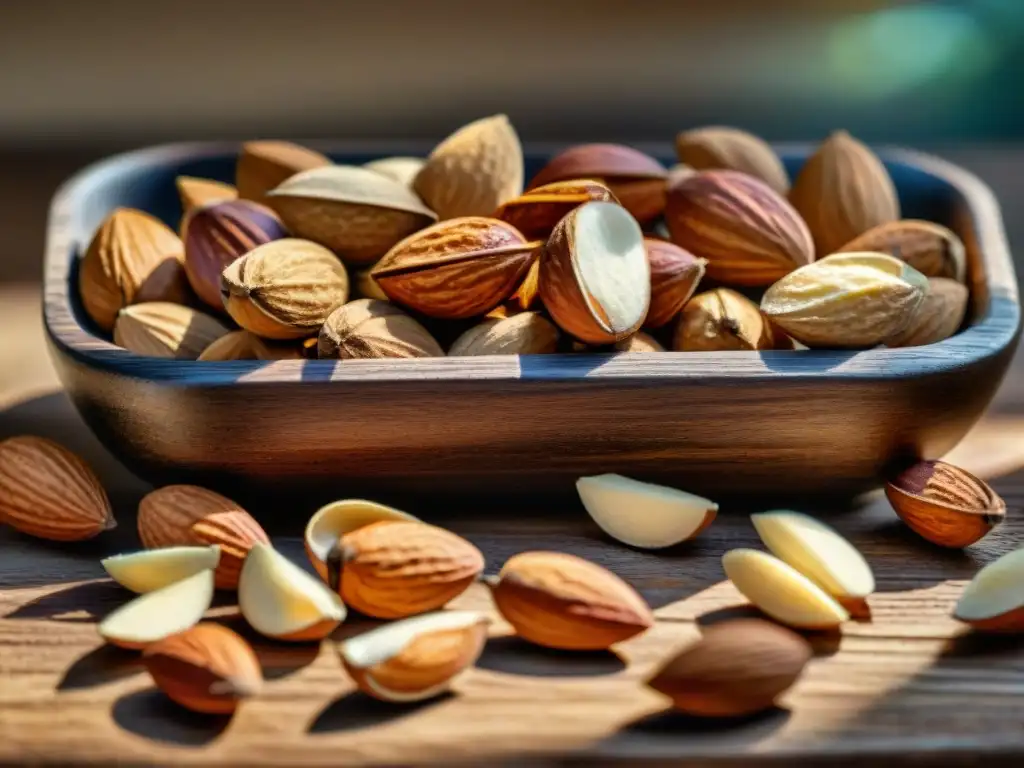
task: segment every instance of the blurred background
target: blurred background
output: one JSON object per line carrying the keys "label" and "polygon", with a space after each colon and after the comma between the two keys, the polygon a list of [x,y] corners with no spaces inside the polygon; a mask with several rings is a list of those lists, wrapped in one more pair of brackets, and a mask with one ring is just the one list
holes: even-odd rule
{"label": "blurred background", "polygon": [[187,139],[308,138],[326,137],[439,139],[470,119],[496,112],[507,112],[525,141],[668,141],[682,128],[709,123],[737,124],[773,140],[813,140],[840,126],[873,143],[897,143],[932,149],[973,169],[991,182],[1011,214],[1024,195],[1024,97],[1024,0],[675,0],[521,0],[512,4],[456,0],[330,1],[38,0],[0,3],[0,273],[0,281],[37,280],[47,200],[58,182],[82,165],[105,154],[152,143]]}

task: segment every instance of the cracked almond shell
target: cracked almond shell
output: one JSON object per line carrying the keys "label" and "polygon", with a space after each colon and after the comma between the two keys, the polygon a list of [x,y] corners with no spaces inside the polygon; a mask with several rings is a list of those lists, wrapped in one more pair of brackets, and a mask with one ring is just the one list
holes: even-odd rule
{"label": "cracked almond shell", "polygon": [[328,316],[320,331],[318,339],[318,358],[323,359],[411,358],[426,357],[443,357],[444,352],[437,342],[421,324],[390,302],[370,299],[358,299],[339,307]]}

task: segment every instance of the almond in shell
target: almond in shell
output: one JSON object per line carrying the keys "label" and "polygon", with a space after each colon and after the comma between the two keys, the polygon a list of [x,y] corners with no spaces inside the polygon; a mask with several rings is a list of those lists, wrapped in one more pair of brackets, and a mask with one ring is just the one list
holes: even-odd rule
{"label": "almond in shell", "polygon": [[680,162],[697,171],[718,169],[735,170],[760,179],[781,194],[786,194],[789,188],[788,175],[779,157],[767,142],[748,132],[728,127],[712,126],[685,131],[678,134],[675,141],[677,156]]}
{"label": "almond in shell", "polygon": [[939,224],[921,220],[905,219],[876,226],[839,248],[838,252],[861,252],[866,251],[886,253],[906,262],[928,277],[948,278],[964,283],[966,276],[966,250],[963,242],[953,231]]}
{"label": "almond in shell", "polygon": [[445,355],[438,343],[422,325],[390,302],[367,299],[358,299],[338,308],[328,316],[320,331],[318,345],[318,356],[322,359],[398,358],[441,357]]}
{"label": "almond in shell", "polygon": [[211,344],[229,332],[228,328],[215,318],[186,306],[165,302],[147,302],[126,307],[119,312],[113,331],[113,339],[115,344],[139,355],[153,357],[194,360]]}
{"label": "almond in shell", "polygon": [[676,317],[692,296],[704,274],[706,266],[706,261],[691,254],[673,243],[647,237],[644,242],[650,268],[651,284],[651,302],[644,325],[649,328],[659,328],[666,325]]}
{"label": "almond in shell", "polygon": [[237,199],[238,195],[237,189],[233,185],[209,179],[187,176],[179,176],[174,180],[181,201],[182,209],[185,213],[195,208],[214,203]]}
{"label": "almond in shell", "polygon": [[885,345],[891,347],[903,347],[920,346],[939,342],[953,335],[960,329],[966,314],[969,298],[968,288],[952,278],[929,278],[929,290],[924,300],[908,326],[901,332],[886,340]]}
{"label": "almond in shell", "polygon": [[984,566],[965,587],[953,612],[954,619],[967,623],[976,631],[1002,633],[1024,633],[1024,598],[1020,586],[1024,578],[1024,549],[1015,549]]}
{"label": "almond in shell", "polygon": [[589,179],[572,179],[554,182],[531,189],[504,204],[494,213],[494,217],[508,222],[529,238],[547,238],[560,220],[572,210],[583,203],[594,201],[619,202],[605,184]]}
{"label": "almond in shell", "polygon": [[199,361],[210,362],[219,362],[241,360],[267,360],[298,359],[302,357],[301,347],[291,344],[278,344],[266,341],[248,331],[241,330],[230,332],[216,340],[206,348],[198,358]]}
{"label": "almond in shell", "polygon": [[642,332],[638,332],[623,340],[616,342],[613,346],[616,351],[621,352],[640,352],[645,353],[666,351],[663,345],[657,339],[646,333]]}
{"label": "almond in shell", "polygon": [[237,162],[236,173],[236,186],[240,197],[262,202],[266,193],[297,173],[311,169],[332,164],[330,159],[318,152],[290,142],[280,141],[251,141],[243,145]]}
{"label": "almond in shell", "polygon": [[512,355],[554,353],[557,349],[559,336],[557,328],[550,322],[537,313],[522,312],[503,319],[487,319],[465,332],[455,341],[449,350],[449,356]]}
{"label": "almond in shell", "polygon": [[677,351],[736,351],[767,350],[785,347],[785,338],[775,332],[757,305],[741,294],[727,288],[719,288],[696,295],[688,302],[679,315],[673,338],[673,349]]}

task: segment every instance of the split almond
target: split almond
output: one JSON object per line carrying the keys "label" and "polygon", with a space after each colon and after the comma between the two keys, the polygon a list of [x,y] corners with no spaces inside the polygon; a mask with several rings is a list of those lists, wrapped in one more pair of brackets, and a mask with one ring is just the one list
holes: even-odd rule
{"label": "split almond", "polygon": [[268,544],[258,543],[251,548],[243,566],[238,585],[238,604],[244,619],[260,634],[279,640],[300,641],[319,640],[331,633],[346,617],[346,608],[340,598],[320,581],[293,563]]}
{"label": "split almond", "polygon": [[439,695],[447,691],[456,677],[476,662],[485,646],[489,621],[480,613],[465,611],[442,611],[406,619],[386,625],[346,641],[337,649],[343,665],[362,691],[380,700],[403,703],[419,701]]}
{"label": "split almond", "polygon": [[783,624],[802,629],[833,629],[849,618],[847,610],[821,588],[794,568],[776,557],[753,549],[735,549],[725,554],[722,559],[726,575],[746,598],[767,615]]}
{"label": "split almond", "polygon": [[304,540],[307,555],[316,570],[326,583],[329,579],[326,561],[328,556],[337,546],[344,535],[376,522],[391,521],[418,522],[417,518],[405,512],[374,502],[361,499],[347,499],[330,503],[320,508],[310,519],[305,529]]}
{"label": "split almond", "polygon": [[203,546],[218,545],[221,555],[216,570],[216,586],[221,589],[233,589],[237,587],[240,569],[249,549],[256,543],[270,541],[258,522],[236,503],[217,493],[192,485],[171,485],[152,491],[141,500],[138,510],[138,532],[143,545],[149,549],[176,546]]}
{"label": "split almond", "polygon": [[141,595],[107,616],[98,626],[99,634],[108,642],[126,648],[137,649],[190,628],[199,622],[211,603],[214,591],[213,570],[203,570],[189,577],[154,591]]}
{"label": "split almond", "polygon": [[717,514],[718,505],[704,498],[676,489],[635,480],[615,474],[606,474],[578,479],[576,486],[583,504],[594,521],[611,537],[630,546],[647,549],[665,548],[693,538],[709,526]]}
{"label": "split almond", "polygon": [[570,554],[536,551],[518,554],[506,562],[497,579],[490,583],[496,607],[524,640],[546,647],[568,650],[603,650],[644,632],[655,623],[648,605],[630,585],[603,567]]}
{"label": "split almond", "polygon": [[140,594],[157,590],[182,580],[202,571],[215,569],[220,559],[220,551],[218,546],[201,547],[180,546],[159,549],[145,550],[139,552],[105,558],[100,562],[108,574],[123,587]]}
{"label": "split almond", "polygon": [[976,630],[994,632],[1024,632],[1024,562],[1024,548],[1010,552],[982,568],[964,590],[953,612],[954,618],[969,624]]}
{"label": "split almond", "polygon": [[602,201],[619,202],[605,184],[589,179],[575,179],[555,182],[534,188],[507,202],[494,213],[494,217],[507,222],[530,238],[548,238],[559,221],[573,209],[584,203],[592,201]]}
{"label": "split almond", "polygon": [[91,538],[115,526],[108,497],[92,469],[78,456],[54,441],[34,436],[17,436],[0,441],[0,522],[31,536],[58,541],[77,541]]}
{"label": "split almond", "polygon": [[209,714],[231,714],[241,701],[258,693],[263,683],[262,671],[257,657],[250,645],[235,632],[219,624],[201,623],[196,626],[149,645],[143,653],[143,663],[156,684],[171,700],[192,711]]}
{"label": "split almond", "polygon": [[380,520],[343,535],[337,548],[326,557],[329,583],[338,590],[348,605],[366,615],[384,619],[400,618],[436,610],[467,589],[484,569],[484,559],[479,550],[468,541],[444,529],[416,521]]}

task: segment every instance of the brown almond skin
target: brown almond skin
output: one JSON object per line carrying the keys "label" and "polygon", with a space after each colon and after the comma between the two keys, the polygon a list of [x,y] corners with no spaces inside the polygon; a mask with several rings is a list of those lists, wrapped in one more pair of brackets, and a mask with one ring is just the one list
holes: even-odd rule
{"label": "brown almond skin", "polygon": [[704,274],[706,266],[705,260],[694,256],[682,248],[672,243],[652,238],[645,238],[645,243],[651,275],[651,300],[644,326],[648,328],[659,328],[666,325],[674,319],[693,295]]}
{"label": "brown almond skin", "polygon": [[138,530],[141,541],[146,548],[156,548],[172,546],[206,546],[216,544],[221,547],[221,558],[215,573],[215,586],[220,589],[236,589],[243,561],[255,542],[269,543],[269,539],[260,525],[243,508],[224,496],[197,486],[185,485],[171,485],[151,491],[140,502],[138,512]]}
{"label": "brown almond skin", "polygon": [[786,348],[786,336],[775,332],[769,321],[761,312],[758,306],[741,294],[726,288],[719,288],[699,294],[691,299],[679,315],[673,338],[673,349],[677,351],[752,351]]}
{"label": "brown almond skin", "polygon": [[614,350],[621,352],[642,352],[646,353],[655,352],[663,352],[667,350],[654,338],[648,334],[643,332],[638,332],[625,339],[614,344]]}
{"label": "brown almond skin", "polygon": [[771,708],[779,696],[793,685],[812,656],[812,648],[804,638],[785,627],[760,619],[738,619],[712,625],[706,629],[701,639],[670,660],[657,671],[648,683],[651,688],[669,697],[676,709],[687,714],[705,717],[736,717],[753,714]]}
{"label": "brown almond skin", "polygon": [[110,504],[102,485],[91,468],[75,454],[56,442],[36,436],[16,436],[0,442],[0,521],[25,534],[54,541],[78,541],[92,538],[104,531],[116,527]]}
{"label": "brown almond skin", "polygon": [[346,605],[368,616],[384,619],[402,618],[438,609],[467,589],[484,569],[484,559],[479,550],[466,540],[446,530],[420,522],[380,521],[350,532],[342,537],[337,551],[328,556],[328,582],[338,591]]}
{"label": "brown almond skin", "polygon": [[336,309],[327,319],[321,329],[318,340],[318,355],[320,359],[353,359],[443,357],[444,353],[439,344],[420,323],[389,302],[370,299],[358,299]]}
{"label": "brown almond skin", "polygon": [[677,135],[675,142],[677,156],[680,162],[697,171],[723,169],[739,171],[760,179],[781,194],[787,194],[789,187],[789,179],[781,160],[769,144],[753,134],[735,128],[712,126],[682,132]]}
{"label": "brown almond skin", "polygon": [[208,714],[229,714],[234,712],[241,700],[257,693],[261,687],[263,679],[260,664],[252,648],[241,636],[224,626],[212,623],[201,623],[191,628],[149,645],[142,654],[143,663],[157,685],[171,700],[192,711]]}
{"label": "brown almond skin", "polygon": [[886,484],[886,494],[898,516],[915,532],[932,543],[948,548],[962,548],[977,542],[1005,519],[1006,505],[1002,498],[985,482],[967,471],[942,461],[921,461],[898,474]]}
{"label": "brown almond skin", "polygon": [[939,224],[919,220],[905,219],[878,225],[839,248],[839,252],[879,252],[888,254],[905,261],[927,277],[948,278],[963,283],[966,277],[966,251],[964,243],[953,231]]}
{"label": "brown almond skin", "polygon": [[530,312],[521,312],[505,318],[490,318],[463,333],[452,345],[449,351],[449,356],[516,355],[528,354],[551,354],[557,350],[559,335],[557,328],[548,320],[536,313]]}
{"label": "brown almond skin", "polygon": [[262,202],[266,193],[296,173],[313,168],[331,164],[331,160],[320,153],[290,142],[278,141],[252,141],[244,144],[237,163],[236,172],[236,187],[241,198]]}
{"label": "brown almond skin", "polygon": [[506,562],[496,582],[490,585],[497,609],[524,640],[547,647],[565,650],[603,650],[643,632],[654,624],[653,615],[642,597],[628,584],[610,571],[596,564],[570,554],[554,552],[535,551],[517,554]]}
{"label": "brown almond skin", "polygon": [[604,201],[619,202],[605,184],[589,179],[575,179],[550,183],[527,191],[520,196],[504,204],[495,213],[493,217],[505,221],[515,227],[527,237],[533,239],[546,239],[559,221],[577,206],[590,201]]}
{"label": "brown almond skin", "polygon": [[237,189],[233,185],[209,179],[185,176],[178,176],[175,181],[184,213],[194,208],[213,203],[237,199],[238,195]]}
{"label": "brown almond skin", "polygon": [[887,347],[903,347],[920,346],[939,342],[955,334],[962,325],[968,307],[969,293],[966,286],[950,278],[934,278],[929,278],[929,290],[910,324],[902,332],[884,341]]}

